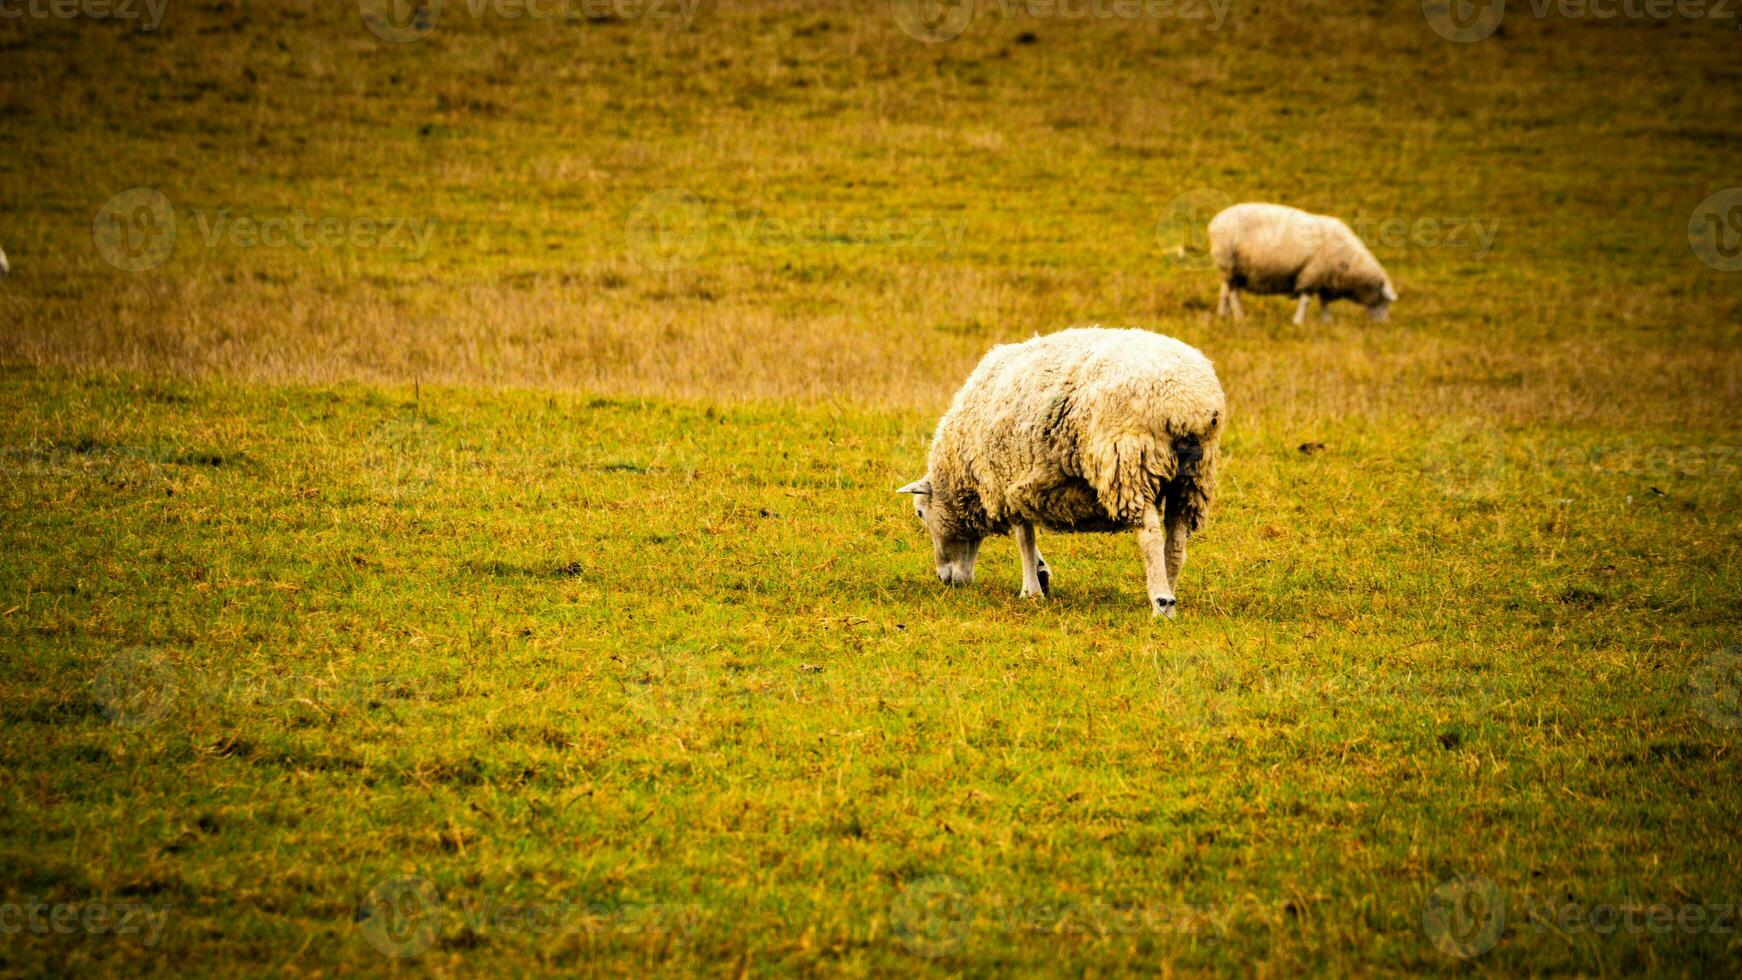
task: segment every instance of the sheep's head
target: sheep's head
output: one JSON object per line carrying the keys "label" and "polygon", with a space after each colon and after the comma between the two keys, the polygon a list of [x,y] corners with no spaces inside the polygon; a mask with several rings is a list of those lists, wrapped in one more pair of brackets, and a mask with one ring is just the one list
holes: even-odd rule
{"label": "sheep's head", "polygon": [[1365,301],[1371,321],[1377,323],[1388,322],[1390,305],[1398,299],[1398,294],[1388,279],[1383,282],[1381,287],[1373,292],[1371,298]]}
{"label": "sheep's head", "polygon": [[936,574],[941,581],[954,587],[972,583],[980,537],[962,532],[962,523],[946,495],[934,494],[931,479],[927,477],[900,488],[898,492],[912,494],[916,514],[927,529],[933,539]]}

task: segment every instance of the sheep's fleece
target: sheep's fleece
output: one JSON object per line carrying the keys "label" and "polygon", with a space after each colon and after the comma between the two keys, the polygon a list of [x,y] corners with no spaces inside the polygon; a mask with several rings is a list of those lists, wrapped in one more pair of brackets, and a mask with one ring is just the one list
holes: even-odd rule
{"label": "sheep's fleece", "polygon": [[1323,300],[1348,299],[1371,309],[1386,307],[1397,295],[1383,267],[1349,226],[1337,218],[1307,212],[1278,204],[1242,203],[1223,210],[1212,219],[1208,228],[1211,255],[1227,286],[1257,294],[1319,295]]}
{"label": "sheep's fleece", "polygon": [[954,531],[971,538],[1006,532],[1015,520],[1063,531],[1118,531],[1140,525],[1148,506],[1164,503],[1188,532],[1200,528],[1213,494],[1218,440],[1226,419],[1225,397],[1211,364],[1200,352],[1178,340],[1141,330],[1094,328],[1069,330],[990,350],[971,375],[937,426],[927,468],[933,497],[953,517]]}

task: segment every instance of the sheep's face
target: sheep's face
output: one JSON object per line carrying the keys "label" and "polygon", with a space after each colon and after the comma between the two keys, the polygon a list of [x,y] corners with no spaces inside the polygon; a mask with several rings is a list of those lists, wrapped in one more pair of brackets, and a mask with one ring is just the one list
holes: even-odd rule
{"label": "sheep's face", "polygon": [[941,498],[933,494],[930,479],[926,478],[909,484],[898,491],[912,495],[916,515],[926,527],[933,540],[935,565],[938,578],[947,585],[962,586],[972,583],[980,538],[961,534],[955,517]]}
{"label": "sheep's face", "polygon": [[1398,299],[1398,294],[1388,281],[1365,302],[1371,322],[1384,323],[1389,320],[1389,310],[1392,303]]}

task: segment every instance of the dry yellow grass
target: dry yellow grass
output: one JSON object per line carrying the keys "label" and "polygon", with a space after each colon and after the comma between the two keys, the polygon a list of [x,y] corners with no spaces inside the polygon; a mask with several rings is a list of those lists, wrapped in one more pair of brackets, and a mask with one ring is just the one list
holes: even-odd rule
{"label": "dry yellow grass", "polygon": [[[1597,322],[1615,297],[1568,290],[1486,298],[1488,332],[1472,327],[1441,333],[1416,324],[1444,322],[1436,296],[1411,294],[1394,325],[1373,326],[1348,309],[1331,325],[1292,326],[1282,300],[1254,301],[1249,319],[1235,323],[1179,308],[1203,305],[1191,290],[1209,291],[1200,273],[1164,292],[1140,274],[1112,278],[1099,298],[1088,275],[1035,288],[1013,275],[918,271],[863,304],[889,315],[777,310],[744,297],[737,276],[676,273],[650,289],[623,272],[615,288],[600,286],[613,272],[582,282],[538,280],[512,285],[321,288],[315,281],[247,285],[131,279],[115,295],[79,302],[48,320],[11,296],[0,308],[12,321],[0,356],[28,362],[136,372],[226,376],[273,383],[361,382],[535,387],[722,401],[828,399],[882,407],[939,407],[988,345],[1092,321],[1072,313],[1083,305],[1138,311],[1106,322],[1139,325],[1180,337],[1212,354],[1243,416],[1304,420],[1370,413],[1472,416],[1510,424],[1588,422],[1712,426],[1729,422],[1742,390],[1742,355],[1721,328],[1675,340],[1650,331],[1558,331],[1552,324]],[[1631,320],[1671,320],[1658,310],[1622,310]],[[1508,313],[1529,319],[1503,328]]]}
{"label": "dry yellow grass", "polygon": [[[1731,34],[1710,23],[1510,17],[1496,38],[1454,45],[1429,30],[1419,5],[1234,7],[1219,31],[1189,21],[1003,16],[990,4],[957,41],[929,46],[902,34],[885,3],[707,5],[690,31],[640,21],[567,23],[450,10],[424,41],[386,46],[364,29],[354,9],[293,2],[240,12],[223,3],[179,6],[155,35],[54,20],[0,21],[0,111],[19,151],[0,162],[0,235],[19,271],[0,291],[0,358],[34,364],[293,382],[348,380],[551,387],[712,400],[831,399],[934,411],[988,345],[1088,322],[1151,327],[1201,346],[1221,367],[1242,415],[1278,419],[1372,413],[1469,413],[1506,422],[1634,419],[1639,425],[1728,425],[1737,394],[1742,275],[1705,267],[1686,246],[1690,211],[1728,181],[1739,140],[1721,124],[1742,109]],[[1282,301],[1256,301],[1245,324],[1212,322],[1213,272],[1172,264],[1156,229],[1171,199],[1196,187],[1238,198],[1275,198],[1351,218],[1486,222],[1496,233],[1488,251],[1411,236],[1376,248],[1405,295],[1392,326],[1371,329],[1348,309],[1333,327],[1289,327]],[[427,254],[355,245],[280,250],[203,239],[202,226],[218,215],[407,218],[433,226]],[[180,220],[174,256],[150,272],[117,271],[93,247],[92,219],[107,198],[134,185],[162,189]],[[669,188],[703,203],[706,240],[675,269],[648,268],[633,236],[638,202]],[[843,235],[855,219],[957,228],[952,247]],[[100,97],[82,80],[109,72],[137,81]],[[807,223],[818,231],[796,243],[778,231]]]}

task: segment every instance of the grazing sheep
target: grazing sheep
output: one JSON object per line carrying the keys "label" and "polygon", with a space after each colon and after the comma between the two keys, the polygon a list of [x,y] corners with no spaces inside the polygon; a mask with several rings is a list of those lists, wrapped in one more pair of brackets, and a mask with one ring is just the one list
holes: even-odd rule
{"label": "grazing sheep", "polygon": [[1213,218],[1208,227],[1211,255],[1223,278],[1217,315],[1244,316],[1237,294],[1243,289],[1256,294],[1287,294],[1300,300],[1292,322],[1303,324],[1311,296],[1318,295],[1322,320],[1330,321],[1329,302],[1345,298],[1366,306],[1373,322],[1384,322],[1398,296],[1382,266],[1347,224],[1334,217],[1311,214],[1291,207],[1261,203],[1243,203],[1227,208]]}
{"label": "grazing sheep", "polygon": [[1052,574],[1036,545],[1035,526],[1070,532],[1135,531],[1146,566],[1149,601],[1155,614],[1171,618],[1188,537],[1202,525],[1213,494],[1218,441],[1226,414],[1224,396],[1210,361],[1181,341],[1141,330],[1084,328],[992,348],[970,376],[939,423],[929,452],[927,476],[899,490],[914,495],[915,510],[933,538],[937,577],[948,585],[970,584],[980,542],[985,536],[1013,532],[1020,549],[1024,598],[1050,594]]}

